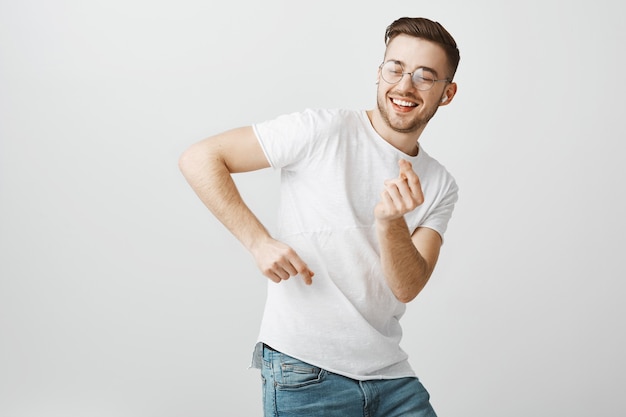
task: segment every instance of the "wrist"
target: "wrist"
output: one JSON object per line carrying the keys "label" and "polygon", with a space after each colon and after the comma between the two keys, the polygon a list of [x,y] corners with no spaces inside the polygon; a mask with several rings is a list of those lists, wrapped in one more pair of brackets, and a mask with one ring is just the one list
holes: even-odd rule
{"label": "wrist", "polygon": [[404,216],[389,218],[376,218],[375,221],[376,228],[380,230],[385,230],[397,228],[399,227],[406,228],[407,226]]}
{"label": "wrist", "polygon": [[272,239],[268,232],[264,229],[253,236],[250,237],[244,245],[248,250],[249,252],[254,253],[259,248],[264,246],[268,241]]}

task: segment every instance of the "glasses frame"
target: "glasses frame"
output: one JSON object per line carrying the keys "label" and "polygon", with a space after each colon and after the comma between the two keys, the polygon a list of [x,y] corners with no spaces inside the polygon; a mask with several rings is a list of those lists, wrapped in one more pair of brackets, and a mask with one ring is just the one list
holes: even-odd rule
{"label": "glasses frame", "polygon": [[[404,72],[404,65],[400,61],[394,60],[389,60],[381,63],[379,69],[381,72],[381,77],[386,83],[391,84],[397,84],[401,82],[405,75],[410,75],[412,84],[417,90],[422,91],[427,91],[431,89],[438,82],[443,82],[450,83],[453,81],[449,78],[439,79],[430,79],[422,77],[418,75],[416,76],[425,81],[429,80],[432,81],[429,87],[425,89],[419,88],[414,79],[415,73],[426,68],[422,67],[418,68],[411,72]],[[383,68],[388,62],[392,62],[398,64],[401,68],[403,72],[400,74],[400,78],[395,82],[391,82],[386,79],[385,80]]]}

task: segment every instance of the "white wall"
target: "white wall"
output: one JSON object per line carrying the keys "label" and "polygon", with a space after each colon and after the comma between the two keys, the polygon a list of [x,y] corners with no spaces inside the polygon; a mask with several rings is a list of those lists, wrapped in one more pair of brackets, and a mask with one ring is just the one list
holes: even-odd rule
{"label": "white wall", "polygon": [[[404,344],[441,417],[620,416],[626,414],[624,315],[625,271],[624,126],[623,40],[626,34],[617,2],[602,0],[590,3],[467,1],[435,2],[291,1],[131,1],[26,0],[0,3],[0,417],[61,416],[261,416],[259,372],[247,369],[263,306],[266,283],[243,248],[209,215],[178,172],[177,157],[189,144],[219,131],[309,107],[369,108],[374,104],[376,68],[382,58],[384,28],[398,16],[427,16],[444,24],[459,42],[462,58],[457,77],[459,92],[451,106],[441,109],[421,139],[422,145],[452,171],[461,187],[461,198],[450,225],[439,266],[427,288],[408,308]],[[276,173],[268,171],[236,177],[245,197],[271,229],[277,193]]]}

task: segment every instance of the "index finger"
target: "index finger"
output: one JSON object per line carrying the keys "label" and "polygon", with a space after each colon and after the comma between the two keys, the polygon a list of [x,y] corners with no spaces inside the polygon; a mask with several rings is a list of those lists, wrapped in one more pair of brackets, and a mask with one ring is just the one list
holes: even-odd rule
{"label": "index finger", "polygon": [[291,259],[291,263],[296,270],[298,274],[302,277],[306,285],[312,285],[312,278],[314,274],[302,260],[296,254],[295,258]]}
{"label": "index finger", "polygon": [[401,158],[398,163],[400,170],[399,178],[406,180],[412,192],[416,192],[421,191],[421,184],[418,176],[412,168],[412,164],[408,161]]}

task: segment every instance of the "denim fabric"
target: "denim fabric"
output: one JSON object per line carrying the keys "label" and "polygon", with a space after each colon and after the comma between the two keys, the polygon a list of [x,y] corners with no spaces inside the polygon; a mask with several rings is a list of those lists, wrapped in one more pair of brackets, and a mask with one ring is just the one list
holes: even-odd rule
{"label": "denim fabric", "polygon": [[429,401],[429,395],[417,378],[407,378],[359,381],[329,372],[286,355],[264,346],[262,372],[264,417],[433,417],[437,417]]}

